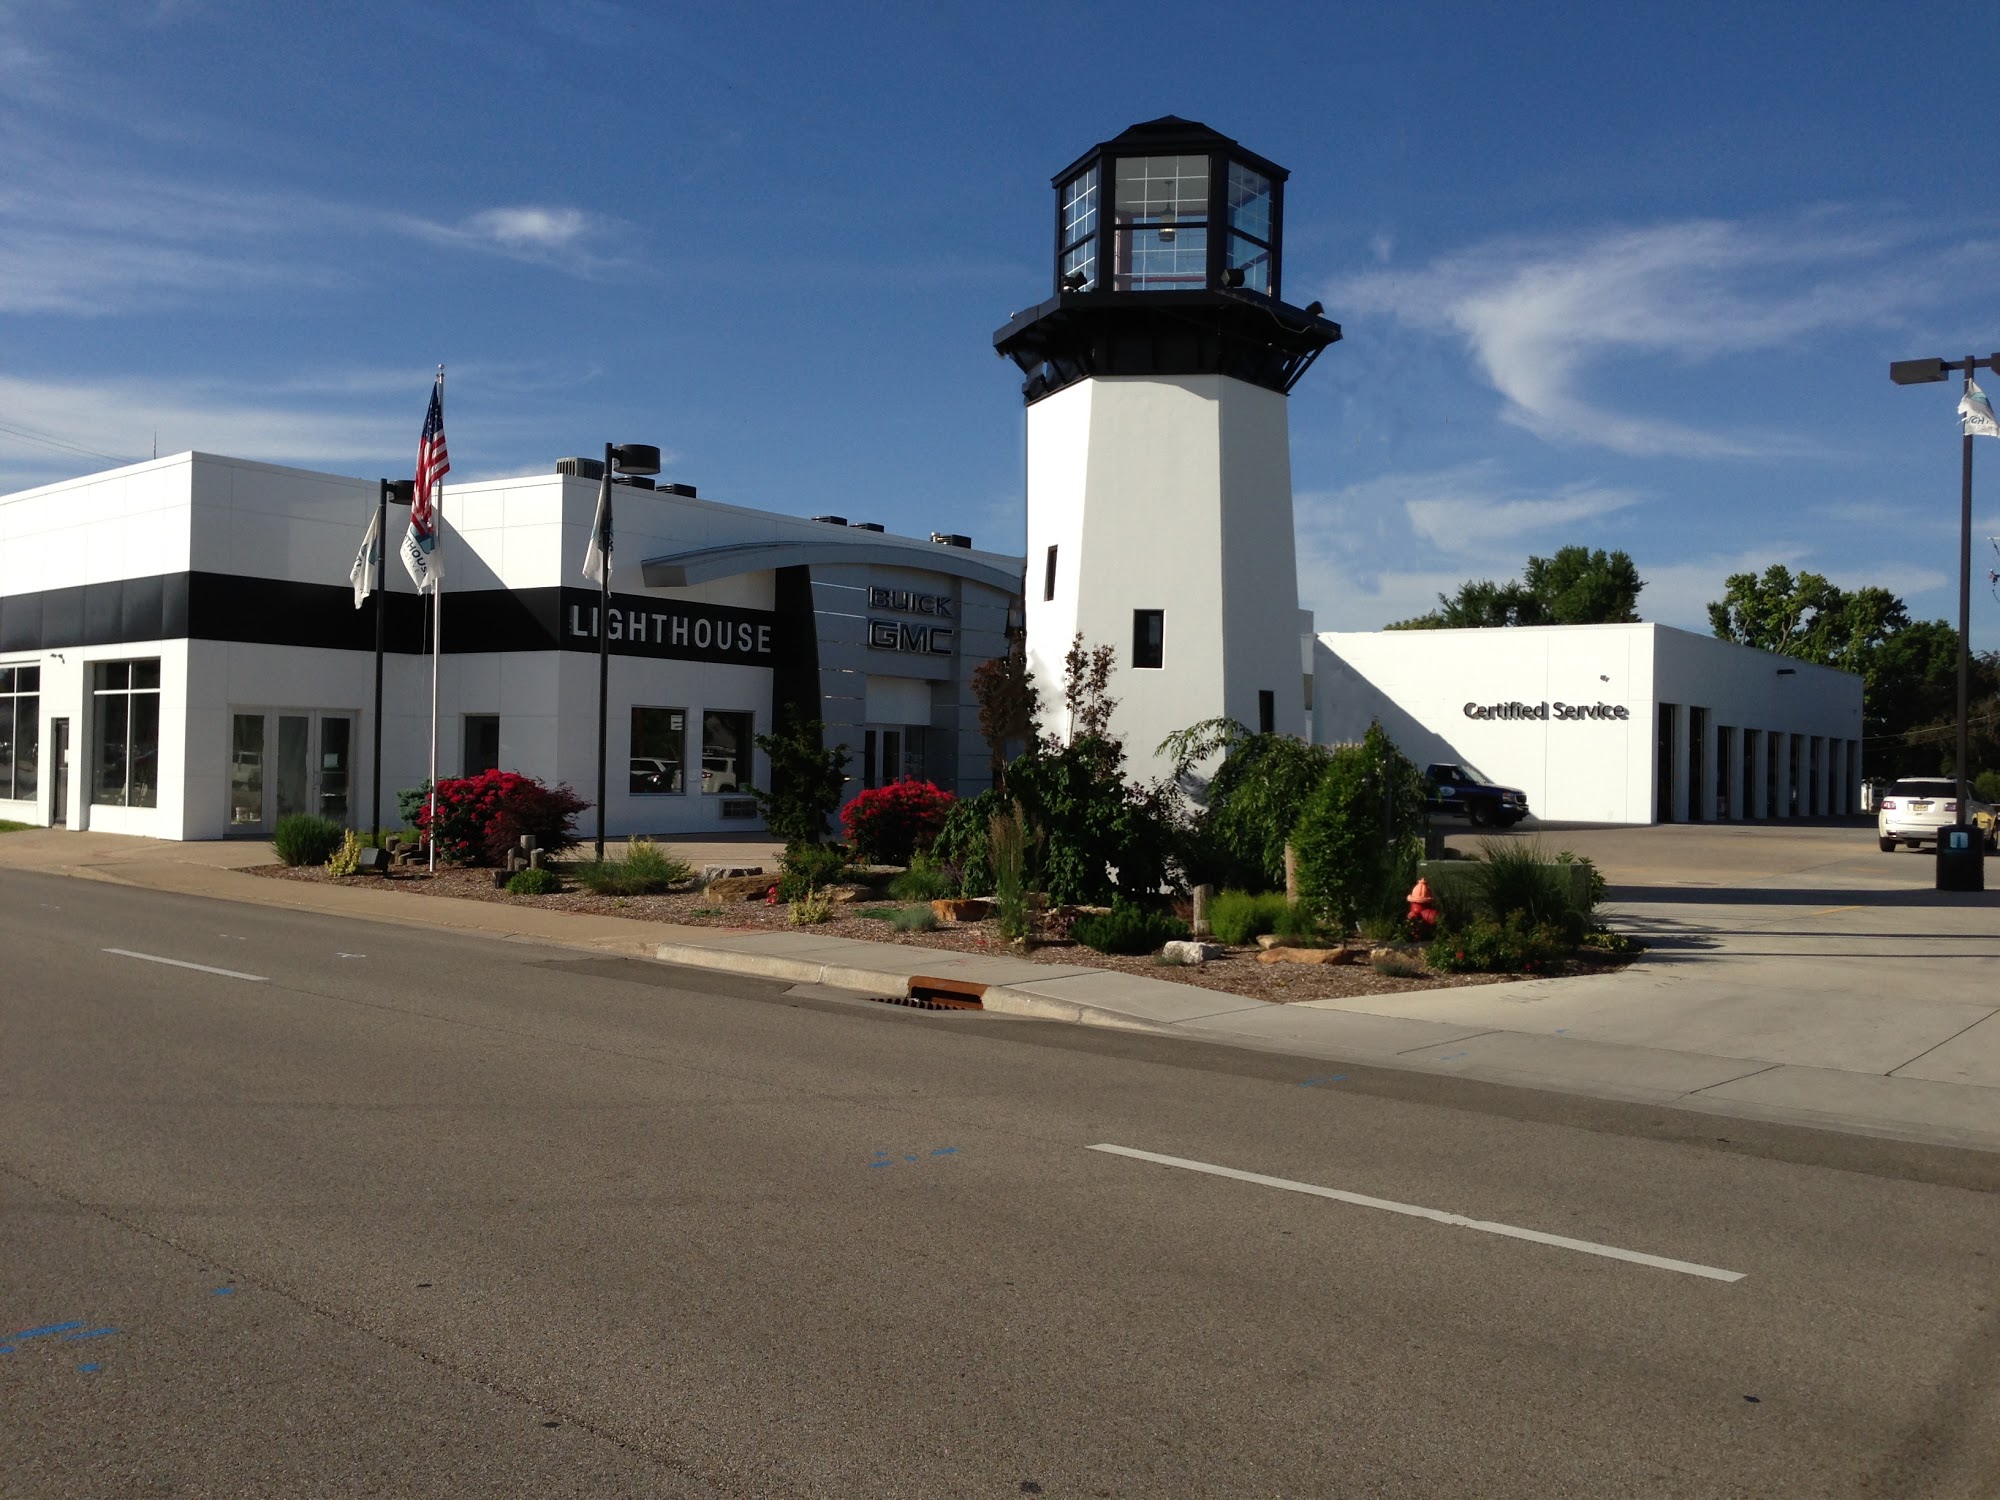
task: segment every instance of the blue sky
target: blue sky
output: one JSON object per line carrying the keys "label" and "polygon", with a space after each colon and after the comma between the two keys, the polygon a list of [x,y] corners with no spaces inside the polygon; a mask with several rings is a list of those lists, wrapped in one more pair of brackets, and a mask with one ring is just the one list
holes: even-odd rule
{"label": "blue sky", "polygon": [[[1920,617],[1954,616],[1958,448],[1952,389],[1891,387],[1889,359],[2000,350],[1999,27],[1962,8],[1873,5],[1039,5],[631,7],[605,3],[89,4],[0,2],[0,490],[187,447],[361,475],[409,473],[433,366],[444,361],[454,479],[535,471],[610,440],[656,442],[705,497],[1022,545],[1024,423],[1016,376],[991,352],[991,332],[1047,293],[1053,173],[1093,143],[1165,112],[1200,120],[1288,167],[1286,287],[1346,327],[1291,400],[1303,601],[1327,628],[1371,628],[1570,541],[1630,551],[1646,581],[1642,615],[1699,629],[1726,573],[1780,563],[1895,589]],[[1974,645],[2000,647],[2000,606],[1984,582],[2000,527],[2000,441],[1978,445]]]}

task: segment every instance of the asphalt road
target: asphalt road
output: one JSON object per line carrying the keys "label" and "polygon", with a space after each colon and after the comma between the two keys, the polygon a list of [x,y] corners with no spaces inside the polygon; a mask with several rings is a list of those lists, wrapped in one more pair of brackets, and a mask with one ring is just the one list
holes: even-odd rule
{"label": "asphalt road", "polygon": [[[922,1013],[629,961],[0,871],[0,1489],[9,1495],[1638,1496],[1993,1495],[2000,1468],[2000,1159],[991,1016]],[[1552,1243],[1091,1148],[1106,1144],[1583,1243]]]}

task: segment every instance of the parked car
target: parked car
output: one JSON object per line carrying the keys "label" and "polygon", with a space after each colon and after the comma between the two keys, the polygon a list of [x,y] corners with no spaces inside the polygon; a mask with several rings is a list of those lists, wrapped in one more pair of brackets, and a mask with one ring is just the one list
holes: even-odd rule
{"label": "parked car", "polygon": [[1475,826],[1509,827],[1527,817],[1529,810],[1526,795],[1522,790],[1493,784],[1474,767],[1451,764],[1433,764],[1426,767],[1426,807],[1434,813],[1463,815]]}
{"label": "parked car", "polygon": [[734,756],[711,754],[702,756],[702,792],[707,793],[736,792],[740,784]]}
{"label": "parked car", "polygon": [[1923,843],[1936,844],[1940,827],[1966,822],[1974,823],[1981,831],[1986,849],[1996,848],[1996,814],[1993,806],[1975,797],[1968,797],[1968,818],[1959,817],[1956,781],[1945,777],[1902,778],[1886,788],[1878,802],[1878,845],[1883,852],[1893,852],[1900,844],[1914,849]]}
{"label": "parked car", "polygon": [[678,762],[662,758],[634,756],[630,762],[630,791],[636,794],[674,793],[681,791],[681,768]]}

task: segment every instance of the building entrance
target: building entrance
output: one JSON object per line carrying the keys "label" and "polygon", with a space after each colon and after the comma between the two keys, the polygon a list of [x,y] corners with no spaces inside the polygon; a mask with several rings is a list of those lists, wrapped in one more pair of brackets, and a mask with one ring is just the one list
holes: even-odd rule
{"label": "building entrance", "polygon": [[233,836],[267,836],[280,818],[296,813],[313,813],[349,825],[354,715],[338,711],[299,711],[236,710],[231,721],[228,832]]}

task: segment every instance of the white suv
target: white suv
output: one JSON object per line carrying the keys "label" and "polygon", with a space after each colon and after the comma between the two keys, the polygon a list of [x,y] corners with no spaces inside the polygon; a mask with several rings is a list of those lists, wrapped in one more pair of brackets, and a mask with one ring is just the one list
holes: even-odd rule
{"label": "white suv", "polygon": [[1955,779],[1940,777],[1920,777],[1897,780],[1882,793],[1878,803],[1878,844],[1883,853],[1895,850],[1899,843],[1914,848],[1921,843],[1936,844],[1940,827],[1965,822],[1977,823],[1989,851],[1995,847],[1995,808],[1975,797],[1969,797],[1969,815],[1963,820],[1959,817]]}

